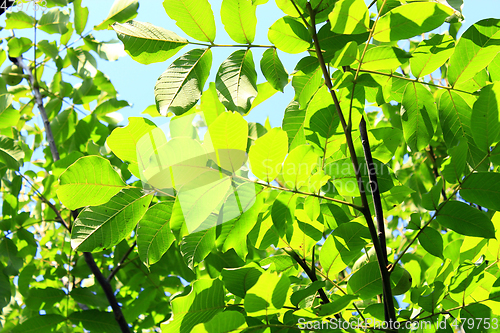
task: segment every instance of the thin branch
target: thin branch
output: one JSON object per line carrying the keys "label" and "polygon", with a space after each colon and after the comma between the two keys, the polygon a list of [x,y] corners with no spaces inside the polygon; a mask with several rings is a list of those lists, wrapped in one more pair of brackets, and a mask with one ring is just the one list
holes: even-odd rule
{"label": "thin branch", "polygon": [[[435,179],[439,178],[440,177],[437,165],[437,163],[434,151],[432,146],[430,144],[429,146],[429,151],[427,151],[429,157],[432,163],[432,168]],[[446,202],[447,198],[445,189],[445,182],[443,182],[443,188],[441,189],[441,193],[443,197],[443,198]]]}
{"label": "thin branch", "polygon": [[130,333],[130,329],[124,317],[110,284],[109,283],[98,268],[92,255],[90,252],[84,252],[83,254],[86,262],[90,269],[101,286],[108,300],[108,302],[112,308],[115,318],[118,323],[120,327],[122,332]]}
{"label": "thin branch", "polygon": [[107,278],[107,282],[110,282],[111,280],[122,267],[124,262],[133,250],[137,244],[135,240],[134,242],[123,256],[122,258],[110,274]]}

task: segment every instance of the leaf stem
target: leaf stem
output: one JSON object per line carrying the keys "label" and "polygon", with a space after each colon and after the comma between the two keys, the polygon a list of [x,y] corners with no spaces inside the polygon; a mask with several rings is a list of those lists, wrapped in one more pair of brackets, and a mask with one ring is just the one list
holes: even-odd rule
{"label": "leaf stem", "polygon": [[250,44],[209,44],[197,42],[189,42],[189,44],[193,45],[197,45],[207,47],[224,47],[243,48],[253,48],[251,47],[258,48],[275,48],[275,46],[274,45],[270,45]]}

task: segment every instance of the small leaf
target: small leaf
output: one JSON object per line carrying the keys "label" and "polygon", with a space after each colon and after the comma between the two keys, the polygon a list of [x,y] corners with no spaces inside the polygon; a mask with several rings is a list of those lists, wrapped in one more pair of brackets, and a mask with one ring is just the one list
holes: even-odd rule
{"label": "small leaf", "polygon": [[294,99],[298,101],[301,108],[305,108],[313,96],[324,83],[324,80],[322,76],[322,71],[317,58],[308,55],[299,61],[292,76],[292,85],[295,91],[295,95]]}
{"label": "small leaf", "polygon": [[152,195],[144,194],[141,189],[135,188],[124,189],[113,197],[106,203],[102,205],[88,207],[81,211],[73,226],[71,236],[71,245],[73,249],[77,249],[86,252],[97,252],[105,249],[109,249],[130,235],[147,210],[152,199]]}
{"label": "small leaf", "polygon": [[288,74],[278,56],[277,50],[273,48],[266,50],[263,54],[260,63],[261,70],[263,74],[267,81],[271,84],[273,88],[279,91],[283,92],[284,87],[288,84]]}
{"label": "small leaf", "polygon": [[125,183],[112,167],[109,161],[99,156],[87,156],[81,158],[69,167],[59,178],[60,185],[57,191],[57,196],[66,207],[73,210],[81,207],[93,205],[100,205],[107,202],[122,189],[126,187]]}
{"label": "small leaf", "polygon": [[406,52],[399,48],[391,46],[378,46],[369,49],[366,53],[363,59],[363,63],[361,68],[364,70],[395,70],[408,60],[411,56]]}
{"label": "small leaf", "polygon": [[418,78],[432,73],[444,64],[454,52],[454,41],[452,37],[448,35],[435,34],[432,38],[422,41],[413,52],[410,61],[411,70],[413,75]]}
{"label": "small leaf", "polygon": [[443,240],[441,234],[435,229],[429,226],[422,230],[422,231],[418,237],[419,242],[426,251],[435,256],[444,259],[443,252]]}
{"label": "small leaf", "polygon": [[369,29],[370,15],[367,6],[363,0],[341,0],[336,2],[333,11],[328,15],[331,25],[331,30],[335,33],[349,35],[366,33]]}
{"label": "small leaf", "polygon": [[301,22],[300,20],[287,16],[286,16],[279,19],[269,28],[268,37],[269,41],[275,45],[280,50],[292,54],[304,52],[310,47],[310,40],[311,38],[307,29]]}
{"label": "small leaf", "polygon": [[12,139],[6,136],[0,135],[0,166],[2,162],[10,169],[14,170],[18,170],[22,164],[23,159],[25,155],[20,145]]}
{"label": "small leaf", "polygon": [[246,50],[238,50],[231,54],[221,65],[217,73],[215,81],[220,100],[229,111],[236,111],[241,114],[246,114],[250,109],[253,101],[257,94],[257,74],[255,70],[252,53],[250,49]]}
{"label": "small leaf", "polygon": [[274,180],[281,170],[282,164],[288,152],[288,139],[285,131],[279,128],[273,128],[273,129],[255,141],[254,145],[250,147],[249,158],[252,172],[256,177],[269,183]]}
{"label": "small leaf", "polygon": [[134,21],[130,21],[122,24],[116,23],[111,26],[117,34],[118,38],[123,42],[126,52],[136,61],[143,64],[148,64],[158,62],[163,62],[176,54],[182,48],[189,43],[187,40],[170,31],[163,28],[155,26],[149,23]]}
{"label": "small leaf", "polygon": [[129,21],[136,17],[139,5],[138,0],[115,0],[106,19],[98,25],[93,28],[96,30],[100,30],[109,29],[109,26],[115,22],[122,23]]}
{"label": "small leaf", "polygon": [[252,0],[223,0],[221,6],[221,20],[224,25],[225,29],[228,34],[236,43],[245,44],[251,44],[254,40],[257,21],[256,14],[256,5],[252,4]]}
{"label": "small leaf", "polygon": [[164,0],[163,7],[170,18],[176,21],[177,26],[181,29],[188,35],[200,41],[211,42],[215,42],[216,30],[214,15],[211,6],[208,0],[187,0],[183,1],[173,0]]}
{"label": "small leaf", "polygon": [[11,57],[16,58],[20,56],[24,53],[28,51],[32,47],[33,43],[29,38],[23,37],[20,38],[14,37],[8,41],[8,45],[9,55]]}
{"label": "small leaf", "polygon": [[212,61],[212,55],[211,51],[208,47],[207,49],[195,49],[188,52],[173,62],[169,67],[158,79],[155,86],[155,96],[157,108],[164,117],[170,112],[172,112],[177,115],[181,115],[189,110],[195,105],[202,95],[202,91],[209,74]]}
{"label": "small leaf", "polygon": [[148,267],[153,264],[159,261],[165,252],[169,249],[170,245],[174,242],[175,238],[174,234],[170,230],[169,222],[172,212],[172,202],[159,202],[148,209],[142,218],[139,222],[137,230],[137,243],[139,255],[143,263]]}
{"label": "small leaf", "polygon": [[495,238],[495,229],[493,224],[487,216],[482,212],[462,202],[456,201],[449,201],[441,204],[436,220],[443,226],[463,235],[470,236],[488,238]]}
{"label": "small leaf", "polygon": [[500,211],[500,174],[493,172],[478,172],[469,175],[461,185],[460,196],[467,201],[493,210]]}
{"label": "small leaf", "polygon": [[453,14],[454,10],[442,4],[431,2],[415,2],[397,7],[391,10],[382,16],[378,22],[373,36],[377,41],[384,42],[397,41],[403,39],[407,39],[435,29],[442,25],[447,17]]}
{"label": "small leaf", "polygon": [[89,11],[87,7],[82,7],[82,0],[74,0],[73,2],[74,12],[75,18],[74,19],[75,29],[77,34],[82,35],[83,32],[87,23]]}
{"label": "small leaf", "polygon": [[306,116],[306,110],[304,109],[301,110],[297,101],[292,101],[285,110],[285,114],[283,120],[282,128],[287,132],[289,149],[290,151],[296,147],[306,143],[304,128],[304,123]]}

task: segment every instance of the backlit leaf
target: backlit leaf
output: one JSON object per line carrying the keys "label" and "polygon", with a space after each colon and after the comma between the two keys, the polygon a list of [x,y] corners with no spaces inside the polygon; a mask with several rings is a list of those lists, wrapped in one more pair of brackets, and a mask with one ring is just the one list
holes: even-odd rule
{"label": "backlit leaf", "polygon": [[163,7],[170,18],[176,21],[177,26],[183,30],[187,35],[200,41],[211,42],[215,42],[216,28],[213,12],[210,4],[208,0],[164,0]]}
{"label": "backlit leaf", "polygon": [[252,4],[252,0],[223,0],[221,6],[221,20],[228,34],[236,43],[245,44],[251,44],[254,40],[257,21],[256,14],[256,5]]}

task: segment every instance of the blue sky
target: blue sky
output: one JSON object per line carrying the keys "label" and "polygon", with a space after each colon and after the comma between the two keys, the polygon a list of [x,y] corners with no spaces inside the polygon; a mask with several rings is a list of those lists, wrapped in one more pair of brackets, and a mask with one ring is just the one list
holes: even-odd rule
{"label": "blue sky", "polygon": [[[154,103],[154,95],[153,91],[156,80],[172,61],[188,50],[187,46],[175,56],[163,63],[144,65],[137,63],[127,56],[113,62],[109,62],[98,58],[98,69],[109,76],[119,94],[119,98],[129,101],[133,105],[120,111],[124,118],[124,124],[128,117],[141,116],[141,112],[148,106]],[[272,127],[281,126],[284,110],[293,97],[293,89],[290,84],[285,89],[285,93],[279,93],[257,107],[246,117],[248,121],[264,122],[269,116]],[[500,18],[500,0],[464,0],[464,10],[465,21],[460,33],[473,23],[485,18],[493,17]],[[166,14],[161,1],[140,1],[137,20],[151,23],[175,32],[182,36],[186,36]],[[284,14],[277,7],[273,0],[268,3],[258,6],[257,13],[258,20],[255,44],[269,44],[267,37],[267,29]],[[84,5],[90,9],[89,19],[85,32],[90,31],[93,26],[98,24],[107,17],[112,1],[85,0]],[[219,17],[221,1],[210,1],[216,18],[217,30],[216,44],[234,44],[224,30]],[[208,81],[213,81],[219,64],[237,49],[229,48],[215,48],[213,54],[212,73]],[[296,63],[303,55],[293,55],[280,53],[280,57],[289,73],[293,71]],[[99,31],[94,33],[94,37],[99,40],[104,41],[118,38],[113,31]],[[259,77],[258,82],[264,82],[259,67],[261,55],[264,49],[252,49]],[[47,67],[43,77],[50,82],[55,70]],[[16,32],[16,36],[23,36],[32,37],[33,33],[28,29]],[[4,25],[5,15],[0,18],[0,25]],[[32,49],[24,56],[32,58]],[[40,32],[38,38],[44,38],[47,34]],[[3,30],[0,34],[3,38],[7,32]],[[66,75],[64,79],[71,82],[71,78]],[[154,122],[163,123],[157,117]],[[42,128],[42,123],[40,119],[39,124]],[[369,4],[371,0],[364,0]],[[6,65],[8,61],[1,66]]]}

